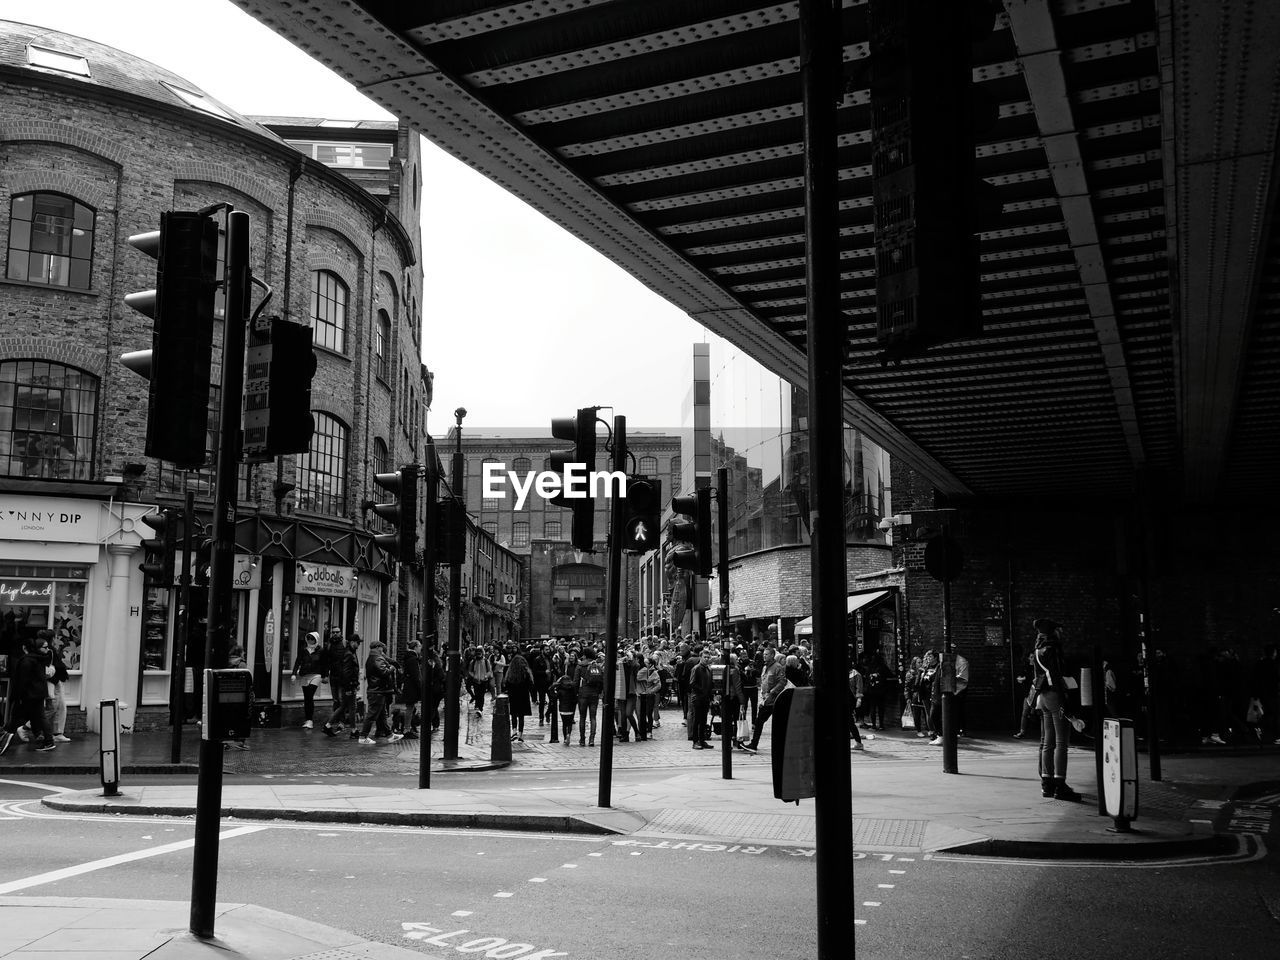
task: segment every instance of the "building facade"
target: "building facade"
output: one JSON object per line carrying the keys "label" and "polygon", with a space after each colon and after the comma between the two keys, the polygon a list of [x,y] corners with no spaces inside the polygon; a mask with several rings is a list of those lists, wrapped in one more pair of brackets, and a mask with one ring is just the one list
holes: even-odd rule
{"label": "building facade", "polygon": [[[120,353],[150,347],[151,321],[123,304],[125,294],[155,285],[155,263],[128,243],[129,236],[157,228],[161,212],[230,204],[251,217],[251,270],[273,290],[269,312],[312,327],[318,363],[311,399],[316,430],[308,453],[240,467],[232,630],[213,655],[216,666],[231,644],[241,645],[255,674],[257,695],[289,703],[302,695],[287,678],[302,635],[331,627],[397,642],[421,623],[422,583],[413,566],[397,564],[372,542],[382,525],[361,507],[376,496],[372,474],[419,458],[431,383],[421,356],[418,138],[401,125],[342,128],[346,153],[308,154],[177,76],[109,46],[7,20],[0,23],[0,230],[7,239],[0,296],[6,322],[0,337],[0,557],[0,654],[12,659],[25,636],[44,626],[58,631],[68,646],[70,726],[93,725],[99,699],[119,698],[134,726],[166,722],[172,669],[182,632],[174,585],[143,579],[139,542],[152,533],[139,519],[159,508],[181,508],[189,490],[197,502],[190,524],[201,536],[209,527],[213,468],[186,470],[144,457],[148,385],[119,362]],[[208,463],[216,440],[223,320],[215,320]],[[184,657],[186,664],[204,664],[198,591]],[[384,185],[378,197],[352,180],[343,164],[359,153],[361,177]],[[311,121],[284,124],[296,137]]]}

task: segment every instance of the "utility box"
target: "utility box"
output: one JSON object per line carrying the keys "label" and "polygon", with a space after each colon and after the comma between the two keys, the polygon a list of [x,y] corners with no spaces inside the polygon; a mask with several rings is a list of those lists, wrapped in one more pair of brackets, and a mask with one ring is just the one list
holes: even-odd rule
{"label": "utility box", "polygon": [[222,741],[248,739],[253,724],[253,711],[254,701],[252,672],[245,669],[225,669],[217,670],[205,669],[204,674],[204,695],[201,739]]}

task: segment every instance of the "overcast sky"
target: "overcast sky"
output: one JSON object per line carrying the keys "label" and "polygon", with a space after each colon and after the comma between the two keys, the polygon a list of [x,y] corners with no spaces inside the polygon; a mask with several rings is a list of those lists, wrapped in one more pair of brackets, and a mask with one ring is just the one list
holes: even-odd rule
{"label": "overcast sky", "polygon": [[[461,405],[469,411],[465,426],[490,432],[505,426],[549,429],[550,417],[571,415],[579,405],[611,405],[628,419],[629,428],[677,428],[688,383],[690,343],[716,338],[599,254],[508,193],[427,142],[423,146],[424,360],[436,375],[430,431],[443,434],[453,422],[452,410]],[[355,119],[392,119],[343,80],[225,0],[0,0],[0,18],[37,24],[111,45],[173,71],[241,113]],[[600,344],[599,325],[606,327],[617,352],[573,350],[575,336]]]}

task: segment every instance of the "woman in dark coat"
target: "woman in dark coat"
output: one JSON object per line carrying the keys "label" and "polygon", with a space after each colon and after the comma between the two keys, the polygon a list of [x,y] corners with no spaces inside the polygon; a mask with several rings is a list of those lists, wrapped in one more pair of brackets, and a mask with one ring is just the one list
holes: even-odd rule
{"label": "woman in dark coat", "polygon": [[[51,631],[42,630],[35,636],[24,641],[25,651],[13,669],[13,693],[15,704],[9,724],[0,732],[0,754],[7,750],[19,727],[29,722],[32,732],[32,748],[44,752],[54,749],[56,745],[52,728],[46,716],[45,706],[50,697],[49,684],[55,673],[49,642]],[[37,739],[43,739],[43,745],[36,746]]]}
{"label": "woman in dark coat", "polygon": [[506,669],[505,690],[508,697],[512,730],[511,741],[516,742],[523,742],[524,719],[532,713],[531,700],[534,678],[522,648],[511,659]]}
{"label": "woman in dark coat", "polygon": [[412,736],[417,734],[420,722],[418,704],[422,697],[422,674],[421,643],[415,639],[408,642],[404,660],[403,680],[399,698],[401,703],[407,707],[408,721],[408,728],[405,733]]}

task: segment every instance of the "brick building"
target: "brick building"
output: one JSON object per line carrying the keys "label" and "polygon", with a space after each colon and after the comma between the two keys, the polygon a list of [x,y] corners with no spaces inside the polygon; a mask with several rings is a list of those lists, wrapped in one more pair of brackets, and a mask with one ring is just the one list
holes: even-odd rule
{"label": "brick building", "polygon": [[[196,493],[196,523],[209,524],[213,468],[186,471],[143,456],[148,385],[118,362],[120,353],[150,346],[151,321],[123,305],[124,294],[154,286],[155,263],[127,243],[128,236],[157,228],[160,212],[229,203],[251,218],[251,268],[274,291],[269,311],[313,327],[318,365],[311,399],[317,427],[309,453],[241,468],[232,637],[217,639],[215,658],[231,643],[243,644],[261,695],[289,702],[301,696],[287,678],[301,634],[333,626],[396,643],[421,621],[421,585],[413,570],[395,563],[377,547],[362,502],[373,497],[372,473],[419,459],[431,381],[421,359],[418,138],[402,124],[343,124],[271,118],[293,140],[318,144],[306,153],[177,76],[109,46],[28,25],[0,20],[0,231],[7,239],[0,295],[0,551],[0,652],[12,656],[24,635],[46,625],[68,640],[72,727],[97,720],[85,705],[116,697],[137,708],[136,725],[165,720],[178,615],[171,584],[145,582],[138,568],[143,515]],[[210,425],[216,424],[222,319],[215,322]],[[204,661],[198,637],[188,645],[187,663]]]}

